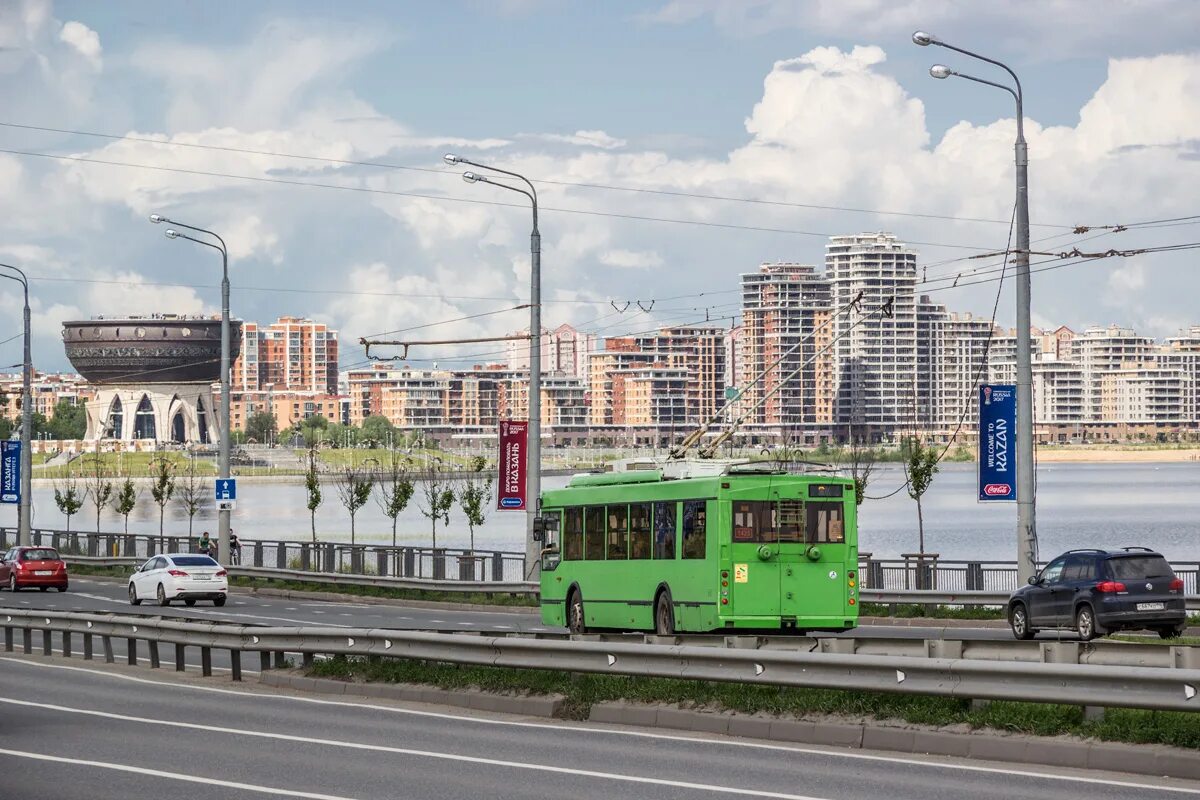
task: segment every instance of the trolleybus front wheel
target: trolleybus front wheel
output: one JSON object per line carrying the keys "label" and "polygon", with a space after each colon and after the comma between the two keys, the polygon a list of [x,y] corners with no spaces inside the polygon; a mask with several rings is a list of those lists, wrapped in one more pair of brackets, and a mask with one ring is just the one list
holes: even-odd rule
{"label": "trolleybus front wheel", "polygon": [[579,590],[576,588],[571,590],[567,603],[567,619],[568,629],[571,634],[583,634],[587,633],[585,621],[583,603]]}

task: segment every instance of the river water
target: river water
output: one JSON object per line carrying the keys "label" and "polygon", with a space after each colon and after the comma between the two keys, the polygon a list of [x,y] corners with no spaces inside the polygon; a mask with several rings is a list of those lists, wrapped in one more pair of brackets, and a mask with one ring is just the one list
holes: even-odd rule
{"label": "river water", "polygon": [[[1038,472],[1038,525],[1041,555],[1046,558],[1072,547],[1111,547],[1135,544],[1158,549],[1170,558],[1185,561],[1200,560],[1200,463],[1082,464],[1040,464]],[[975,465],[970,463],[944,464],[923,501],[927,550],[948,559],[1014,560],[1015,556],[1015,506],[1009,503],[982,505],[975,501]],[[258,482],[241,478],[233,528],[244,538],[303,540],[312,537],[302,481]],[[903,490],[889,498],[866,501],[860,510],[860,548],[882,557],[894,557],[917,549],[917,517],[915,504]],[[484,526],[476,531],[475,544],[480,549],[522,550],[524,514],[491,510]],[[318,536],[324,540],[349,540],[349,518],[330,485],[316,518]],[[372,499],[356,516],[357,540],[364,543],[391,543],[390,522]],[[413,501],[398,519],[398,544],[429,545],[431,524],[417,511],[418,488]],[[65,529],[67,521],[55,506],[51,484],[34,485],[35,527]],[[131,533],[158,533],[158,508],[144,491],[128,523]],[[870,496],[885,495],[903,485],[903,474],[897,465],[879,465],[868,490]],[[460,510],[453,510],[448,530],[439,530],[439,546],[460,547],[468,544],[468,532]],[[178,504],[167,507],[165,529],[170,533],[187,533],[187,516]],[[194,533],[216,530],[216,510],[209,504],[194,519]],[[86,502],[80,513],[72,518],[72,529],[95,530],[95,508]],[[101,514],[101,530],[121,531],[122,518],[107,508]],[[0,507],[0,526],[16,526],[15,505]],[[546,488],[563,486],[567,477],[547,477]]]}

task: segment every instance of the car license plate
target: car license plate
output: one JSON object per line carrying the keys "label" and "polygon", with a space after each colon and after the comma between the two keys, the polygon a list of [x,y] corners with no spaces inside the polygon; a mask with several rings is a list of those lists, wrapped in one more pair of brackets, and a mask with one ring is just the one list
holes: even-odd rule
{"label": "car license plate", "polygon": [[1150,611],[1165,610],[1165,605],[1161,602],[1155,602],[1151,603],[1138,603],[1136,606],[1137,611]]}
{"label": "car license plate", "polygon": [[195,575],[193,579],[200,581],[207,581],[211,579],[211,577],[207,575]]}
{"label": "car license plate", "polygon": [[53,571],[49,570],[38,570],[33,573],[37,576],[49,576],[53,574]]}

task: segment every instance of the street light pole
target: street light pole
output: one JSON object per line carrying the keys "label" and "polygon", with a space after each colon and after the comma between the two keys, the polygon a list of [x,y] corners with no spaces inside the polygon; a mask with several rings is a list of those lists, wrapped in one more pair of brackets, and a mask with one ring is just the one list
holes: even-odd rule
{"label": "street light pole", "polygon": [[1017,572],[1019,584],[1024,585],[1036,572],[1037,549],[1032,386],[1031,289],[1029,263],[1030,251],[1027,145],[1023,130],[1023,94],[1019,79],[1013,70],[1001,62],[949,44],[926,32],[916,31],[911,39],[919,46],[936,45],[1000,67],[1012,77],[1015,88],[955,71],[943,65],[936,65],[930,69],[931,76],[940,79],[955,76],[1010,92],[1016,103],[1015,179],[1016,183],[1015,218],[1016,240],[1014,263],[1016,270],[1016,340],[1017,402],[1016,425],[1017,453],[1016,465],[1017,487]]}
{"label": "street light pole", "polygon": [[[231,346],[230,291],[227,248],[222,238],[215,232],[169,219],[154,213],[149,220],[156,224],[164,222],[214,237],[219,244],[215,244],[169,229],[165,232],[167,237],[172,239],[181,238],[218,250],[222,258],[221,300],[222,304],[220,374],[221,401],[218,463],[219,479],[230,479],[231,406],[230,389]],[[218,561],[223,564],[229,564],[230,549],[231,511],[226,508],[218,508]]]}
{"label": "street light pole", "polygon": [[538,203],[536,190],[531,181],[521,174],[468,160],[453,154],[446,154],[443,160],[449,165],[464,164],[512,177],[524,182],[528,190],[491,180],[487,177],[473,172],[463,173],[463,179],[470,183],[481,182],[520,193],[529,199],[532,207],[530,325],[530,374],[528,396],[528,426],[526,498],[526,532],[525,579],[539,581],[541,546],[534,538],[535,519],[540,511],[541,445],[541,254],[541,239],[538,224]]}
{"label": "street light pole", "polygon": [[28,280],[22,269],[1,263],[0,267],[11,270],[18,275],[7,275],[0,272],[0,277],[7,278],[21,283],[24,291],[23,326],[23,340],[22,415],[20,437],[21,446],[20,463],[20,497],[18,507],[18,545],[25,546],[32,545],[31,526],[32,521],[31,488],[32,457],[31,450],[32,428],[32,410],[31,387],[32,368],[31,349],[31,319]]}

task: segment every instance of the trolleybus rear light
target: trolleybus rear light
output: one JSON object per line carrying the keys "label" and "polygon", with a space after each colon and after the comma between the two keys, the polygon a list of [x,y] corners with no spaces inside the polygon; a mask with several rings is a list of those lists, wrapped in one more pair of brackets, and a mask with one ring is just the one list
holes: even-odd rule
{"label": "trolleybus rear light", "polygon": [[856,578],[856,571],[849,571],[847,574],[848,578],[852,580]]}
{"label": "trolleybus rear light", "polygon": [[855,605],[857,601],[853,598],[849,598],[848,602],[850,606],[851,605]]}
{"label": "trolleybus rear light", "polygon": [[729,601],[727,597],[722,597],[721,600],[721,604],[723,605],[727,605]]}

